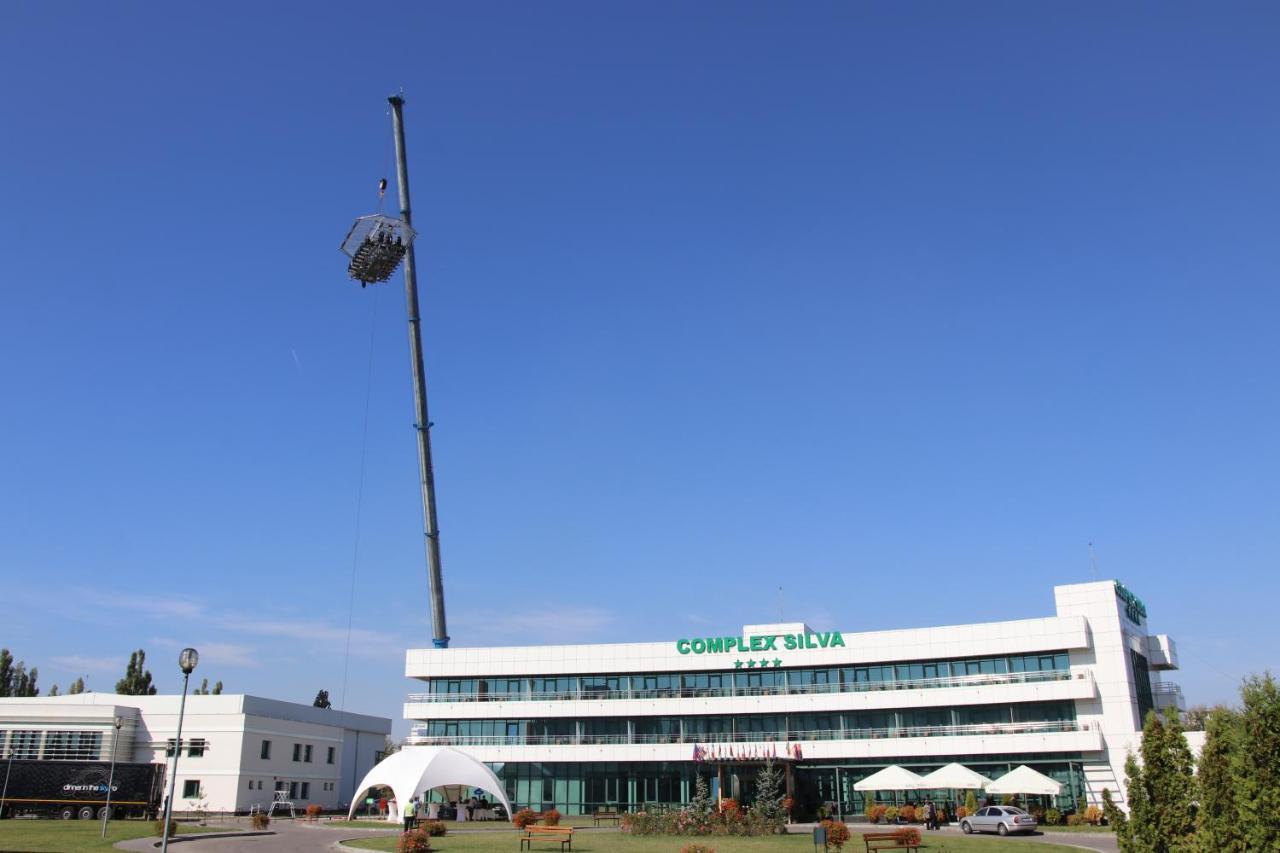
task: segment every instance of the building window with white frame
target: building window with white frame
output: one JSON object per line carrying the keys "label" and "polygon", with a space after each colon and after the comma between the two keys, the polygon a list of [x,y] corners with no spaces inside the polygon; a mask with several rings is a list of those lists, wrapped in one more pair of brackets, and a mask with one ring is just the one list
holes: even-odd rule
{"label": "building window with white frame", "polygon": [[264,760],[269,760],[271,757],[271,751],[272,741],[264,739],[261,743],[260,758]]}

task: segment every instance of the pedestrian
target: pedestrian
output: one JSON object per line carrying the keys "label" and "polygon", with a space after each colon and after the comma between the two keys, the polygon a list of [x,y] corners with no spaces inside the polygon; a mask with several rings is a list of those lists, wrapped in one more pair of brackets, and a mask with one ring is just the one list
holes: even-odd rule
{"label": "pedestrian", "polygon": [[931,802],[926,802],[923,807],[924,822],[927,830],[935,829],[933,821],[933,807]]}
{"label": "pedestrian", "polygon": [[412,830],[415,820],[416,804],[412,798],[406,804],[403,811],[404,829],[406,833]]}

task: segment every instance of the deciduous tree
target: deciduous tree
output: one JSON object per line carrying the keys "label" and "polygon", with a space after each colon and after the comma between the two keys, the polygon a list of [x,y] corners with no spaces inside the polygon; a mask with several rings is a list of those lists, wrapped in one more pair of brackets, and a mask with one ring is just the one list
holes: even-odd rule
{"label": "deciduous tree", "polygon": [[153,685],[151,672],[145,669],[145,651],[139,649],[131,654],[127,667],[125,677],[118,681],[115,688],[116,693],[122,695],[155,695],[157,691]]}

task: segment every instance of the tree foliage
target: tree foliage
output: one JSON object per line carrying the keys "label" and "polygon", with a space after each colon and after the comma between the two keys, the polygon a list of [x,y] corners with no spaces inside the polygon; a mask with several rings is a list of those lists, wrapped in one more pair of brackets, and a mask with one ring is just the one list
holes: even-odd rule
{"label": "tree foliage", "polygon": [[770,759],[757,771],[755,799],[751,811],[766,821],[781,824],[785,822],[786,816],[782,801],[785,794],[782,769]]}
{"label": "tree foliage", "polygon": [[151,672],[145,669],[145,651],[140,649],[131,653],[125,676],[116,683],[115,692],[121,695],[156,695],[157,689],[153,686]]}
{"label": "tree foliage", "polygon": [[202,679],[201,686],[193,691],[193,695],[218,695],[222,693],[223,685],[221,681],[217,681],[211,690],[208,683],[208,678]]}
{"label": "tree foliage", "polygon": [[328,709],[332,707],[328,691],[323,689],[319,690],[313,702],[313,707]]}
{"label": "tree foliage", "polygon": [[694,792],[690,802],[690,810],[700,818],[706,818],[712,811],[712,801],[706,779],[702,774],[696,774]]}
{"label": "tree foliage", "polygon": [[1232,765],[1240,757],[1239,714],[1219,706],[1209,715],[1206,725],[1206,739],[1200,757],[1198,770],[1199,806],[1197,817],[1197,838],[1201,849],[1222,851],[1226,853],[1242,853],[1246,850],[1237,813],[1236,789]]}
{"label": "tree foliage", "polygon": [[85,683],[83,677],[79,677],[70,684],[67,693],[69,695],[76,695],[86,692]]}
{"label": "tree foliage", "polygon": [[0,697],[34,697],[40,693],[37,685],[38,669],[34,667],[28,672],[23,661],[14,662],[13,656],[7,648],[0,648]]}
{"label": "tree foliage", "polygon": [[1243,704],[1239,718],[1239,748],[1236,762],[1232,762],[1238,818],[1246,850],[1280,850],[1280,690],[1270,673],[1246,679],[1241,691]]}
{"label": "tree foliage", "polygon": [[1154,712],[1148,713],[1140,749],[1142,763],[1130,754],[1125,765],[1128,793],[1129,815],[1125,818],[1108,798],[1108,819],[1112,822],[1121,853],[1176,853],[1195,849],[1195,830],[1193,760],[1175,708],[1169,709],[1167,722]]}

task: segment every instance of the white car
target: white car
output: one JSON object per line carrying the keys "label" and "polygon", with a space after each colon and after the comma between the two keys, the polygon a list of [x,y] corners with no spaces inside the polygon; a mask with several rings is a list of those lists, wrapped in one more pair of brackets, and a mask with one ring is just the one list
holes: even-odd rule
{"label": "white car", "polygon": [[1012,833],[1036,831],[1037,819],[1020,808],[1009,806],[989,806],[979,809],[976,813],[961,820],[961,830],[967,834],[974,832],[993,831],[1002,836]]}

